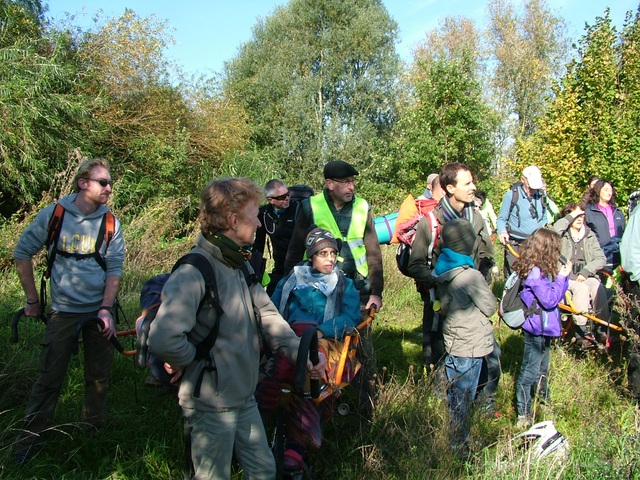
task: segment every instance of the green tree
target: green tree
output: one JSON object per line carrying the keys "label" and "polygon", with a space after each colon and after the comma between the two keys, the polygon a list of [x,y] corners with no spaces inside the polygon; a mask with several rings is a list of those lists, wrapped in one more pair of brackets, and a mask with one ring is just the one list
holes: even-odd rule
{"label": "green tree", "polygon": [[447,18],[438,29],[428,33],[426,43],[417,49],[411,73],[408,78],[412,94],[403,108],[401,117],[396,127],[392,153],[391,170],[405,172],[402,176],[403,186],[410,190],[421,190],[428,174],[439,170],[444,163],[457,161],[468,164],[478,179],[488,176],[495,152],[493,140],[496,127],[496,116],[483,100],[480,78],[481,65],[478,56],[479,36],[471,20]]}
{"label": "green tree", "polygon": [[35,39],[41,37],[43,33],[44,15],[44,10],[41,4],[40,0],[0,0],[0,47],[11,46]]}
{"label": "green tree", "polygon": [[237,104],[222,97],[215,79],[185,79],[177,67],[166,60],[163,50],[174,41],[168,31],[166,23],[153,16],[142,18],[127,8],[122,15],[100,21],[89,31],[82,33],[77,41],[86,76],[82,87],[94,100],[91,111],[101,126],[94,133],[94,153],[114,159],[114,175],[120,182],[114,199],[117,206],[142,205],[154,198],[185,196],[191,199],[189,207],[193,209],[201,187],[201,182],[193,182],[193,178],[211,178],[228,152],[245,144],[248,136],[244,112]]}
{"label": "green tree", "polygon": [[563,19],[552,14],[544,0],[528,0],[523,4],[524,12],[517,13],[510,0],[492,0],[488,5],[490,23],[488,34],[489,49],[495,65],[489,77],[498,109],[503,112],[503,121],[506,126],[511,123],[509,119],[515,117],[516,121],[515,129],[508,129],[507,136],[514,138],[526,137],[535,131],[537,120],[544,114],[546,106],[552,97],[552,88],[564,72],[564,64],[567,58],[568,43],[564,35],[565,27]]}
{"label": "green tree", "polygon": [[253,38],[242,47],[238,55],[225,66],[225,94],[240,103],[248,113],[252,128],[251,140],[256,149],[277,160],[279,172],[295,172],[293,180],[308,180],[308,172],[318,172],[321,164],[329,158],[337,157],[352,161],[366,169],[383,146],[395,118],[394,95],[399,62],[395,49],[397,26],[379,0],[291,0],[286,6],[277,8],[271,16],[254,26]]}
{"label": "green tree", "polygon": [[76,147],[86,145],[84,132],[89,131],[92,125],[86,99],[78,90],[79,74],[68,34],[52,31],[47,31],[42,23],[42,11],[38,2],[4,2],[0,3],[0,107],[0,119],[0,186],[3,197],[0,201],[0,211],[4,214],[12,212],[23,203],[34,203],[42,190],[48,190],[54,172],[64,169],[68,154]]}
{"label": "green tree", "polygon": [[588,26],[585,34],[579,42],[579,58],[571,65],[554,102],[536,134],[519,145],[519,156],[522,163],[536,163],[541,167],[559,203],[578,200],[584,190],[588,177],[593,174],[612,180],[618,193],[619,201],[624,204],[629,193],[637,187],[640,180],[640,166],[637,161],[638,151],[638,106],[640,78],[638,72],[638,14],[634,19],[629,15],[622,35],[618,35],[612,23],[607,8],[603,17],[598,17],[594,25]]}
{"label": "green tree", "polygon": [[624,198],[631,192],[640,187],[640,166],[638,160],[640,156],[640,23],[640,10],[634,15],[629,11],[621,36],[619,86],[618,96],[620,103],[618,125],[618,142],[621,156],[618,162],[622,167],[621,171],[627,173],[621,177],[622,182],[616,186]]}

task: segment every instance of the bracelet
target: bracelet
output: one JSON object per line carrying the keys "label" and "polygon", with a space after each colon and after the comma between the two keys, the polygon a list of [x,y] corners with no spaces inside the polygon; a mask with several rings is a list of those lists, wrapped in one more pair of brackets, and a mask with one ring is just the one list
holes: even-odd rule
{"label": "bracelet", "polygon": [[113,307],[103,305],[99,308],[99,312],[101,310],[105,310],[109,312],[112,316],[114,315],[114,311]]}
{"label": "bracelet", "polygon": [[33,305],[39,303],[39,300],[33,301],[29,301],[27,300],[26,304],[29,305]]}

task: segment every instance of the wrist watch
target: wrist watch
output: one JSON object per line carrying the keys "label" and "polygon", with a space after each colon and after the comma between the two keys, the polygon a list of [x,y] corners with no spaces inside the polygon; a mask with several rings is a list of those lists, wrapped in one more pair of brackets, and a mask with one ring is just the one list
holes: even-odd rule
{"label": "wrist watch", "polygon": [[101,310],[105,310],[109,312],[111,315],[112,316],[114,315],[114,311],[113,307],[103,305],[99,308],[99,312]]}

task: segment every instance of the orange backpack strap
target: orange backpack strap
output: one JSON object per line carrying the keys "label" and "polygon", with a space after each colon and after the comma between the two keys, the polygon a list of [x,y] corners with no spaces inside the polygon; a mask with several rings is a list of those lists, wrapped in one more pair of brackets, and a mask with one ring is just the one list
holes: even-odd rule
{"label": "orange backpack strap", "polygon": [[107,211],[104,218],[105,224],[105,240],[107,248],[115,233],[115,217],[111,211]]}

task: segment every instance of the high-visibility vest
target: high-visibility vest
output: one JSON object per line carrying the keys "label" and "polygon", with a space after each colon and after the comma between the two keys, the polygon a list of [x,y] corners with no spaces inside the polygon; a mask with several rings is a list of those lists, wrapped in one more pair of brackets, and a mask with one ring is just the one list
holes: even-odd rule
{"label": "high-visibility vest", "polygon": [[313,196],[309,199],[314,218],[314,222],[318,227],[323,228],[331,232],[335,238],[340,238],[349,248],[355,262],[356,270],[364,277],[368,276],[368,265],[366,259],[366,248],[364,242],[364,235],[367,219],[369,206],[365,200],[356,196],[353,202],[351,219],[346,237],[343,236],[327,203],[323,192]]}

